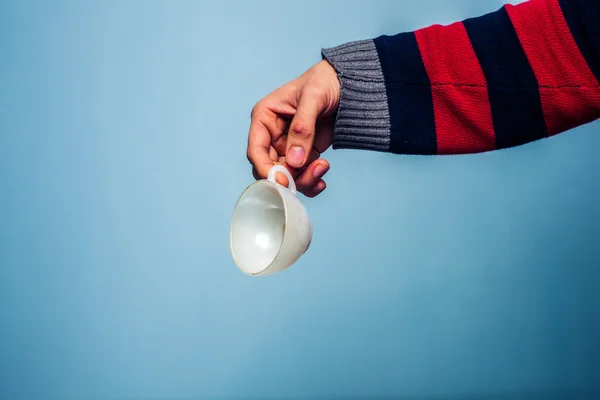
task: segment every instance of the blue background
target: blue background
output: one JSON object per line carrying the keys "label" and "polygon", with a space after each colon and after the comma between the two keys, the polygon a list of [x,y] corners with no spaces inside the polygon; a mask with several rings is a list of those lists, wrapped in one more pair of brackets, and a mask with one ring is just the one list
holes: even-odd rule
{"label": "blue background", "polygon": [[235,268],[228,249],[228,221],[238,195],[253,180],[244,154],[250,110],[260,98],[319,61],[321,47],[453,21],[497,9],[502,2],[473,0],[245,2],[123,1],[2,1],[0,14],[0,399],[145,399],[329,397],[478,398],[491,395],[509,398],[565,398],[574,394],[591,397],[600,390],[600,136],[597,122],[547,140],[509,150],[463,157],[413,157],[355,151],[330,151],[329,189],[315,200],[303,199],[315,224],[312,249],[292,268],[269,278],[248,278]]}

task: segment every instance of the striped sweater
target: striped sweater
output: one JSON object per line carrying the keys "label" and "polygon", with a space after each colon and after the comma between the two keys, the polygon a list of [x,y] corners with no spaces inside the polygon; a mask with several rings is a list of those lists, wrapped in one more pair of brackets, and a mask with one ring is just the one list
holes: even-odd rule
{"label": "striped sweater", "polygon": [[403,154],[454,154],[475,153],[517,146],[559,133],[600,118],[600,0],[531,0],[515,6],[507,5],[496,12],[446,26],[436,25],[413,32],[349,43],[323,51],[323,56],[336,68],[341,84],[341,97],[335,125],[333,147],[365,149]]}

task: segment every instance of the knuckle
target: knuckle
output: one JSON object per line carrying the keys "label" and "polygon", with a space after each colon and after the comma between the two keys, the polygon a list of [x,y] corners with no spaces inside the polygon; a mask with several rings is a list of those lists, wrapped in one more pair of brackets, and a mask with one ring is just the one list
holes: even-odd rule
{"label": "knuckle", "polygon": [[293,80],[285,85],[281,88],[282,90],[288,93],[297,93],[299,88],[298,84],[298,80]]}
{"label": "knuckle", "polygon": [[312,136],[313,135],[312,131],[307,124],[306,124],[301,121],[296,121],[298,122],[295,122],[292,128],[293,132],[297,137],[304,138],[308,138]]}
{"label": "knuckle", "polygon": [[257,103],[254,106],[251,111],[251,119],[253,119],[257,118],[262,111],[264,107],[264,100],[262,100]]}

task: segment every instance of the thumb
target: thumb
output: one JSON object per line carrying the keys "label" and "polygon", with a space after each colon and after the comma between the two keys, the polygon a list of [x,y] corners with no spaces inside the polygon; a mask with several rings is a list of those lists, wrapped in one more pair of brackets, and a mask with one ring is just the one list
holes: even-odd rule
{"label": "thumb", "polygon": [[316,121],[320,112],[319,103],[319,96],[312,92],[304,90],[300,97],[295,115],[292,120],[288,134],[286,153],[286,163],[292,167],[297,168],[302,168],[306,163],[307,159],[311,152],[315,137]]}

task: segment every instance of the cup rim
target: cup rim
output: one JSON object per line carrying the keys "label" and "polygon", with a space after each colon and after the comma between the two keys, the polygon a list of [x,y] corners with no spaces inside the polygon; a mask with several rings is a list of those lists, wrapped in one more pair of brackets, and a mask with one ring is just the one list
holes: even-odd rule
{"label": "cup rim", "polygon": [[252,183],[242,192],[235,204],[230,223],[230,250],[234,262],[239,270],[249,276],[258,276],[263,275],[265,271],[269,270],[280,254],[282,245],[280,245],[275,255],[270,263],[265,268],[260,271],[255,273],[251,273],[243,269],[238,262],[233,246],[233,216],[237,207],[237,206],[248,190],[254,185],[266,183],[275,189],[279,197],[282,201],[284,213],[283,239],[287,230],[288,214],[288,207],[281,194],[278,187],[279,186],[285,189],[287,189],[281,185],[270,181],[266,179],[262,179]]}

